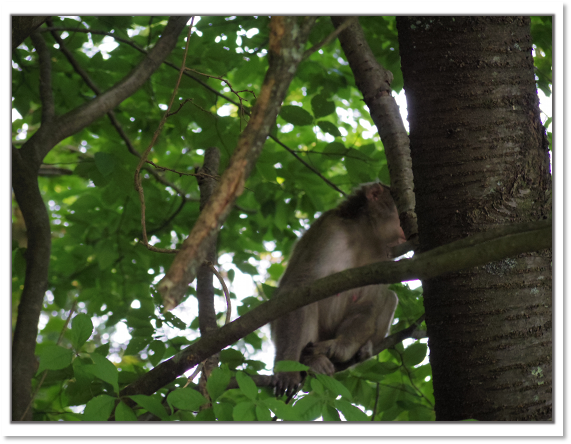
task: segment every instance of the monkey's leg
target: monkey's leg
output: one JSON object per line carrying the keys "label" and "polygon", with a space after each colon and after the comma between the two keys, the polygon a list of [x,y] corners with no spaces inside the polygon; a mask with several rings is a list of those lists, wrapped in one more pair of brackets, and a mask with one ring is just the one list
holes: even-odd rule
{"label": "monkey's leg", "polygon": [[[276,349],[275,362],[286,360],[296,361],[300,361],[302,350],[309,343],[317,340],[318,336],[318,313],[316,304],[311,304],[295,311],[287,314],[276,320],[272,323],[272,336]],[[296,392],[302,380],[302,375],[298,372],[277,372],[274,378],[276,393],[279,396]]]}
{"label": "monkey's leg", "polygon": [[357,361],[361,362],[371,357],[372,356],[377,345],[389,334],[391,326],[393,322],[394,316],[398,303],[398,296],[392,291],[388,290],[388,287],[382,285],[383,289],[382,294],[379,294],[378,310],[376,320],[375,333],[370,339],[370,344],[365,344],[359,351],[356,356]]}
{"label": "monkey's leg", "polygon": [[320,342],[314,345],[315,353],[321,353],[325,355],[333,362],[341,363],[349,361],[355,358],[357,362],[363,361],[371,356],[374,345],[385,337],[390,328],[398,300],[395,294],[387,289],[385,285],[366,286],[349,293],[350,300],[345,317],[336,330],[334,339]]}

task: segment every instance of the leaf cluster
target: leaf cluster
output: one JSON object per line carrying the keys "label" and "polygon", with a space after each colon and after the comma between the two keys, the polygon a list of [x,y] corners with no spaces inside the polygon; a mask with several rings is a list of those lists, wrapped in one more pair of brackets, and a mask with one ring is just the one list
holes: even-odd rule
{"label": "leaf cluster", "polygon": [[[56,145],[44,159],[44,167],[57,167],[70,174],[40,175],[39,184],[49,212],[52,236],[49,284],[44,303],[36,352],[40,362],[34,383],[38,393],[34,401],[34,420],[49,420],[133,420],[146,412],[164,420],[269,420],[274,416],[286,420],[396,420],[430,420],[434,418],[429,364],[424,364],[428,347],[419,341],[405,348],[402,344],[333,378],[310,374],[300,397],[291,405],[275,399],[268,388],[257,389],[252,379],[267,366],[255,357],[268,339],[264,331],[255,332],[220,353],[221,366],[213,371],[206,385],[208,400],[182,377],[152,395],[118,396],[121,389],[199,337],[197,312],[187,319],[181,314],[163,313],[154,286],[170,265],[172,256],[151,252],[138,243],[141,236],[140,202],[132,181],[140,153],[146,149],[171,97],[185,44],[182,34],[178,46],[147,83],[113,111],[124,137],[108,117],[102,118]],[[236,312],[241,316],[271,296],[297,236],[322,212],[336,205],[342,196],[322,179],[326,178],[347,194],[360,183],[378,180],[390,182],[384,150],[337,40],[308,57],[300,64],[274,128],[236,206],[223,225],[218,242],[218,253],[231,258],[232,268],[225,275],[231,283],[239,272],[265,282],[258,293],[241,298]],[[181,108],[169,118],[148,159],[168,171],[147,165],[142,172],[146,209],[146,223],[151,243],[158,248],[178,248],[199,216],[199,192],[194,173],[208,147],[215,146],[221,150],[221,172],[226,167],[261,86],[268,65],[269,17],[200,17],[190,39],[187,66],[195,71],[183,76],[173,109]],[[167,17],[84,16],[52,18],[54,26],[78,64],[102,92],[116,84],[134,68],[158,39],[167,22]],[[12,108],[21,116],[12,123],[12,143],[20,147],[41,125],[40,70],[38,55],[29,37],[12,55]],[[51,59],[51,84],[58,117],[92,100],[96,94],[64,56],[51,33],[42,31]],[[369,17],[359,19],[376,58],[394,74],[394,90],[403,88],[395,17]],[[533,17],[532,24],[539,87],[547,91],[551,82],[551,17]],[[396,285],[400,302],[393,331],[404,329],[423,313],[421,292]],[[12,247],[12,325],[25,280],[27,245],[15,235]],[[307,46],[316,45],[334,30],[329,17],[320,17],[313,29]],[[21,214],[13,204],[13,230],[25,230]],[[78,312],[67,331],[64,326],[68,311],[77,304]],[[236,379],[239,388],[226,390],[231,377]],[[229,83],[199,75],[196,71],[225,79]],[[120,331],[128,331],[129,339],[118,341]],[[187,296],[189,306],[196,290],[190,287]],[[302,165],[292,152],[321,174]],[[236,294],[241,283],[234,281]]]}

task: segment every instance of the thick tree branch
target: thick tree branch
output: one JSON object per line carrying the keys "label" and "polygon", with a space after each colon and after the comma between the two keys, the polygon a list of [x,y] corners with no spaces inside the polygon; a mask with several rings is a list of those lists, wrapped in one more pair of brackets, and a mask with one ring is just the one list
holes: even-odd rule
{"label": "thick tree branch", "polygon": [[269,52],[269,68],[248,125],[242,133],[228,167],[211,199],[201,214],[166,275],[157,286],[162,296],[166,311],[176,307],[182,299],[190,282],[194,280],[197,270],[205,256],[205,247],[226,218],[236,199],[243,191],[245,181],[257,159],[279,111],[287,90],[303,54],[304,45],[315,18],[304,18],[300,26],[297,17],[285,17],[273,16],[271,22],[271,34]]}
{"label": "thick tree branch", "polygon": [[54,101],[52,87],[52,70],[50,53],[41,34],[37,31],[32,33],[31,38],[39,57],[40,75],[40,96],[42,104],[42,117],[41,119],[42,125],[49,123],[54,119],[55,113]]}
{"label": "thick tree branch", "polygon": [[[18,307],[18,315],[13,338],[12,349],[12,420],[21,420],[31,396],[31,381],[34,375],[37,364],[34,354],[38,329],[38,322],[42,306],[44,294],[48,285],[48,275],[51,246],[51,236],[49,216],[39,189],[37,177],[37,169],[25,162],[22,158],[20,151],[12,146],[12,185],[16,199],[25,221],[28,239],[28,247],[26,253],[26,269],[24,286]],[[31,421],[31,409],[23,419]]]}
{"label": "thick tree branch", "polygon": [[170,19],[161,38],[145,59],[116,86],[90,102],[58,118],[53,115],[53,101],[51,97],[49,69],[49,56],[41,38],[34,37],[40,57],[40,68],[42,76],[40,88],[42,100],[44,106],[42,124],[39,130],[18,150],[12,145],[12,185],[16,199],[24,217],[28,235],[28,248],[26,254],[26,273],[24,287],[18,308],[18,314],[12,346],[12,414],[14,420],[30,419],[31,411],[22,416],[30,399],[31,383],[36,365],[34,354],[37,334],[37,327],[44,295],[48,284],[48,272],[50,260],[51,238],[49,217],[38,186],[38,171],[45,155],[61,140],[77,132],[103,115],[137,90],[157,68],[175,46],[180,32],[188,20],[188,17],[175,17]]}
{"label": "thick tree branch", "polygon": [[522,224],[491,231],[452,243],[398,262],[382,262],[340,272],[318,280],[310,285],[268,301],[227,325],[213,332],[206,338],[201,339],[170,359],[162,363],[123,390],[121,395],[129,395],[138,393],[149,394],[153,393],[208,357],[282,315],[306,305],[347,290],[361,286],[377,284],[387,284],[415,279],[425,279],[482,265],[528,252],[550,248],[552,243],[552,234],[551,219],[530,224]]}
{"label": "thick tree branch", "polygon": [[[358,20],[353,20],[339,36],[341,45],[354,75],[356,84],[362,94],[383,143],[391,178],[391,190],[398,209],[402,227],[408,240],[415,241],[418,231],[415,209],[415,200],[412,170],[412,163],[410,155],[410,142],[400,115],[399,108],[391,94],[390,85],[393,79],[392,73],[380,65],[369,46]],[[335,27],[339,27],[348,22],[348,17],[333,16],[332,21]]]}
{"label": "thick tree branch", "polygon": [[[198,268],[197,277],[197,295],[199,315],[199,326],[201,337],[206,337],[209,333],[218,329],[214,300],[213,272],[209,266],[204,264]],[[205,151],[203,167],[198,170],[197,179],[200,191],[200,211],[203,211],[211,197],[216,186],[216,182],[214,178],[218,174],[220,159],[220,151],[215,147],[211,147]],[[206,385],[207,380],[214,368],[218,366],[219,360],[219,354],[214,354],[205,360],[202,369],[202,374],[199,383],[199,389],[203,395],[208,396]],[[210,245],[207,245],[205,259],[211,264],[217,263],[217,234],[212,237]]]}
{"label": "thick tree branch", "polygon": [[12,16],[12,50],[16,49],[20,44],[40,26],[45,22],[48,16]]}
{"label": "thick tree branch", "polygon": [[[202,265],[199,269],[197,275],[197,294],[199,313],[199,328],[202,336],[206,336],[208,332],[217,329],[216,314],[214,303],[213,273],[208,266]],[[197,172],[206,174],[197,176],[200,192],[200,211],[203,211],[213,192],[217,182],[211,176],[218,174],[220,158],[220,152],[218,148],[212,147],[205,152],[204,162],[203,167]],[[217,263],[217,236],[214,236],[211,243],[208,247],[205,259],[213,264]]]}

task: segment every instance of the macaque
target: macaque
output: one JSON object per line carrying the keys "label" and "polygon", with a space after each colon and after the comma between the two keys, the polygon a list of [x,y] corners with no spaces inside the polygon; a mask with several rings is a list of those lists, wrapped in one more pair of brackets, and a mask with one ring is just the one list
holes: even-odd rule
{"label": "macaque", "polygon": [[[345,367],[370,358],[375,344],[380,342],[388,333],[398,301],[396,294],[385,285],[370,285],[341,293],[293,311],[271,323],[272,337],[276,348],[275,361],[288,360],[298,361],[310,367],[312,371],[329,375],[334,374],[336,365],[346,363]],[[379,183],[371,183],[364,185],[336,208],[324,213],[301,238],[294,249],[275,296],[309,284],[318,279],[343,270],[391,259],[390,248],[406,241],[389,188]],[[293,396],[302,381],[301,372],[280,372],[275,375],[276,394]]]}

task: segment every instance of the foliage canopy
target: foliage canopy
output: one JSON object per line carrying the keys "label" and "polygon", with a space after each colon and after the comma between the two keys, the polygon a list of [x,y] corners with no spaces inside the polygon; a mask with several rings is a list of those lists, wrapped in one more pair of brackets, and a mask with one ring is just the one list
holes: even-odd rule
{"label": "foliage canopy", "polygon": [[[185,48],[182,33],[176,48],[145,85],[115,109],[116,126],[106,116],[61,142],[45,157],[39,185],[49,211],[52,235],[49,287],[44,303],[36,352],[40,362],[33,386],[40,387],[34,402],[34,420],[106,420],[112,415],[119,421],[130,421],[146,411],[163,420],[271,420],[272,413],[283,419],[296,420],[368,420],[373,411],[376,420],[434,420],[433,400],[426,344],[420,341],[381,352],[378,358],[337,374],[335,379],[320,375],[305,382],[305,393],[291,406],[275,399],[268,388],[258,389],[251,377],[272,366],[256,357],[268,341],[267,330],[256,331],[220,353],[221,366],[213,372],[206,386],[213,406],[201,409],[208,401],[183,376],[151,396],[131,395],[135,407],[117,398],[120,389],[198,338],[197,311],[188,316],[189,309],[162,314],[160,297],[153,288],[172,262],[172,256],[149,251],[138,242],[141,236],[140,203],[132,181],[139,154],[146,149],[171,97]],[[324,181],[323,176],[347,193],[359,183],[377,180],[390,182],[383,147],[337,40],[302,61],[276,123],[242,195],[219,233],[218,252],[224,259],[222,270],[231,287],[236,313],[242,315],[271,297],[297,235],[324,211],[336,205],[341,195]],[[207,147],[216,146],[221,150],[221,172],[225,169],[261,86],[267,67],[268,17],[219,17],[201,17],[191,35],[186,66],[193,69],[182,78],[176,99],[181,109],[170,117],[148,160],[167,170],[147,165],[143,172],[148,233],[155,248],[175,248],[184,240],[197,218],[199,193],[194,173]],[[101,91],[109,89],[134,68],[164,29],[169,17],[53,17],[53,25],[76,62]],[[38,56],[29,38],[13,54],[12,105],[17,117],[12,126],[12,143],[20,146],[41,124]],[[94,98],[96,94],[66,57],[50,32],[41,32],[50,52],[56,115],[64,115]],[[360,22],[377,60],[394,74],[393,89],[398,93],[403,86],[395,17],[361,17]],[[532,19],[538,86],[549,95],[551,82],[551,17]],[[13,199],[12,290],[13,323],[24,282],[26,243],[22,217]],[[394,332],[406,327],[423,314],[422,291],[395,284],[400,301],[395,317]],[[334,30],[329,17],[320,17],[312,30],[307,47],[318,44]],[[257,291],[249,295],[242,274],[253,276]],[[301,163],[292,152],[320,173],[321,177]],[[187,306],[191,306],[195,288],[189,288]],[[239,388],[225,389],[233,376]],[[219,318],[221,324],[225,307],[220,303]],[[65,324],[71,311],[71,325]]]}

